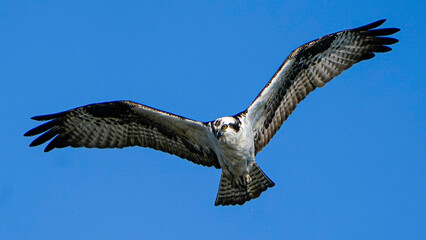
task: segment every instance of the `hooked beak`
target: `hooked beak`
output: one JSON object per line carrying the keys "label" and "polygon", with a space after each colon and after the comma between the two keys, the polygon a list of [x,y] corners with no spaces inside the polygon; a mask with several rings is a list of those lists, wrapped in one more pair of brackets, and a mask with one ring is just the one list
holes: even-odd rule
{"label": "hooked beak", "polygon": [[217,139],[219,139],[224,133],[222,131],[218,131],[216,135]]}

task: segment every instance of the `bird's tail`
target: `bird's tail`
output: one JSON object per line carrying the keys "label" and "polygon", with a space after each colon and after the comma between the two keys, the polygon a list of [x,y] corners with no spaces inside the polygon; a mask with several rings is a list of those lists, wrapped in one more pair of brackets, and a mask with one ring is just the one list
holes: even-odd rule
{"label": "bird's tail", "polygon": [[222,173],[219,188],[215,204],[216,206],[221,205],[234,205],[238,204],[241,205],[250,200],[259,197],[262,192],[275,185],[258,166],[256,163],[254,163],[249,174],[252,180],[245,186],[239,186],[233,183],[232,179],[224,174],[222,170]]}

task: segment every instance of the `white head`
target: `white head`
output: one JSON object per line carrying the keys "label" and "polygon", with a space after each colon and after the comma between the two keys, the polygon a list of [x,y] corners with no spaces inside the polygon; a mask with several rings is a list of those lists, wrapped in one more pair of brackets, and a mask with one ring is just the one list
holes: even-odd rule
{"label": "white head", "polygon": [[235,135],[240,130],[241,126],[241,122],[238,118],[234,117],[223,117],[215,120],[212,124],[212,128],[213,132],[217,139],[219,139],[224,136],[226,136],[230,134]]}

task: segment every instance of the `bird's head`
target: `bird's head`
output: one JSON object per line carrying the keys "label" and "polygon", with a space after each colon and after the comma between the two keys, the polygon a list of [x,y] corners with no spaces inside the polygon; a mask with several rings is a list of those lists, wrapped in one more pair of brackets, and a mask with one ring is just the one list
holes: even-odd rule
{"label": "bird's head", "polygon": [[213,132],[217,139],[219,139],[224,136],[226,136],[230,134],[234,134],[235,135],[239,131],[241,126],[241,122],[238,118],[232,117],[223,117],[215,120],[212,124],[212,126]]}

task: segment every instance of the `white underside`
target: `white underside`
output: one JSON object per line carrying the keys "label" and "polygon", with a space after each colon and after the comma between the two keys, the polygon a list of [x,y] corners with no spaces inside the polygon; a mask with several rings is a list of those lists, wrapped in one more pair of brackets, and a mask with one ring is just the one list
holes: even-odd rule
{"label": "white underside", "polygon": [[246,121],[245,117],[241,119],[241,126],[238,132],[233,129],[228,128],[224,135],[219,138],[218,142],[218,146],[220,150],[220,153],[218,157],[219,162],[225,174],[229,176],[236,177],[240,177],[247,176],[251,168],[254,161],[254,138],[252,129],[250,124]]}

